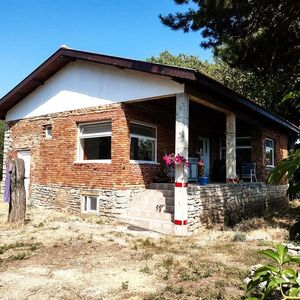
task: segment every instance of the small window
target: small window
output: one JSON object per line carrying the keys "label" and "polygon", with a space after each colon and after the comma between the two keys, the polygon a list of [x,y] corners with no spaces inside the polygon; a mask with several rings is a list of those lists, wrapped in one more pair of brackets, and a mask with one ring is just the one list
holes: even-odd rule
{"label": "small window", "polygon": [[111,159],[111,122],[102,122],[104,123],[85,124],[79,125],[79,155],[78,159],[81,161],[107,161]]}
{"label": "small window", "polygon": [[157,146],[156,139],[156,128],[151,126],[141,125],[142,124],[130,123],[130,159],[135,161],[144,162],[156,162],[156,150]]}
{"label": "small window", "polygon": [[265,141],[265,158],[266,166],[269,167],[273,167],[275,166],[275,162],[274,145],[274,140],[272,139],[266,138]]}
{"label": "small window", "polygon": [[98,211],[98,198],[95,196],[83,196],[82,211],[86,213],[97,213]]}
{"label": "small window", "polygon": [[46,125],[44,128],[44,134],[46,139],[52,139],[52,125]]}

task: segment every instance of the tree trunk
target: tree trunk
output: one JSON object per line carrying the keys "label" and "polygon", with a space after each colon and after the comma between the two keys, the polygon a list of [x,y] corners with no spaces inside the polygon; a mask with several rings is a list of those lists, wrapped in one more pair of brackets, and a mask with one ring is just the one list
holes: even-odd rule
{"label": "tree trunk", "polygon": [[11,187],[11,199],[9,207],[8,222],[11,223],[24,223],[26,211],[26,195],[24,182],[25,172],[25,167],[24,160],[18,158],[12,161]]}

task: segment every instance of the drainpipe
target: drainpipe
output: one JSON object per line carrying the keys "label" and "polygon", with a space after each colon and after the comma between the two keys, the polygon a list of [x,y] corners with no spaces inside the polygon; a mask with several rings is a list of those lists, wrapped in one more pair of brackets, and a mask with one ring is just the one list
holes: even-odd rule
{"label": "drainpipe", "polygon": [[[174,213],[175,235],[187,235],[187,225],[188,213],[187,196],[188,174],[188,167],[183,164],[175,165],[175,176],[174,199]],[[180,93],[176,95],[176,116],[175,139],[175,155],[179,154],[188,160],[188,146],[189,124],[189,101],[187,93]]]}

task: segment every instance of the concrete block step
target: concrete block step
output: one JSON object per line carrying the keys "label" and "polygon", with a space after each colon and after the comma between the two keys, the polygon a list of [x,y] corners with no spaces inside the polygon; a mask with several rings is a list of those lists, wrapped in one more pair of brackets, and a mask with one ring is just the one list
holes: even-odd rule
{"label": "concrete block step", "polygon": [[174,183],[150,183],[150,189],[165,190],[174,190]]}
{"label": "concrete block step", "polygon": [[172,221],[173,219],[173,215],[164,211],[166,210],[164,209],[161,211],[150,210],[146,210],[134,208],[130,208],[128,209],[127,210],[127,216],[135,218],[135,217],[148,218],[158,220]]}
{"label": "concrete block step", "polygon": [[136,201],[132,201],[129,205],[129,207],[135,208],[141,208],[150,209],[155,208],[159,206],[174,205],[174,198],[170,197],[162,197],[164,198],[160,198],[154,199],[156,198],[148,199],[149,198],[141,199],[137,199]]}
{"label": "concrete block step", "polygon": [[148,218],[136,217],[123,216],[119,219],[123,222],[140,227],[146,229],[155,231],[167,234],[174,234],[175,230],[175,226],[172,222]]}
{"label": "concrete block step", "polygon": [[154,199],[166,197],[174,197],[174,191],[170,190],[155,190],[147,189],[142,191],[135,196],[135,200],[148,199]]}

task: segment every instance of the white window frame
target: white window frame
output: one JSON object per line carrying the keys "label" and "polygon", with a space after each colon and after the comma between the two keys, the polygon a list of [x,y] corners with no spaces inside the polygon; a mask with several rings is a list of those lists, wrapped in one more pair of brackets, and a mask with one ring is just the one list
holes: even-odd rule
{"label": "white window frame", "polygon": [[[131,150],[131,139],[132,137],[137,138],[147,138],[147,139],[155,141],[155,147],[154,154],[155,158],[154,161],[136,160],[134,160],[130,159],[130,163],[141,164],[157,164],[157,126],[147,123],[140,122],[136,121],[130,121],[130,124],[134,124],[143,126],[148,127],[154,128],[155,130],[155,138],[150,137],[136,134],[131,134],[130,132],[130,141],[129,146]],[[129,129],[130,131],[130,126]]]}
{"label": "white window frame", "polygon": [[[264,151],[264,155],[266,155],[267,149],[273,150],[272,151],[272,163],[274,164],[266,164],[266,167],[273,168],[275,167],[275,143],[274,139],[269,138],[265,138],[265,144]],[[272,142],[273,146],[271,147],[267,146],[267,141],[268,141]]]}
{"label": "white window frame", "polygon": [[[236,146],[236,149],[252,149],[252,138],[251,136],[247,136],[245,137],[236,137],[236,140],[249,139],[250,139],[250,141],[251,145],[249,146]],[[226,146],[224,147],[222,147],[222,140],[225,138],[221,138],[220,141],[220,147],[219,154],[219,158],[222,159],[222,155],[222,150],[226,150]],[[223,158],[223,159],[227,159],[225,158]],[[226,137],[225,140],[226,142]]]}
{"label": "white window frame", "polygon": [[77,158],[76,163],[111,163],[111,159],[106,159],[88,160],[84,160],[83,157],[83,150],[81,140],[85,138],[105,137],[112,137],[112,130],[110,131],[98,133],[86,134],[82,134],[80,129],[84,126],[89,125],[93,125],[109,123],[112,125],[112,124],[111,120],[107,120],[105,121],[92,122],[86,123],[82,123],[78,124],[78,134],[77,149],[78,149],[77,154]]}
{"label": "white window frame", "polygon": [[[99,204],[99,200],[98,196],[94,195],[82,195],[82,199],[81,208],[82,213],[94,214],[98,214]],[[96,198],[96,210],[92,210],[90,209],[91,205],[91,198]],[[87,199],[87,210],[85,210],[85,199]]]}
{"label": "white window frame", "polygon": [[45,139],[49,140],[52,139],[52,125],[50,124],[44,126],[44,131]]}

